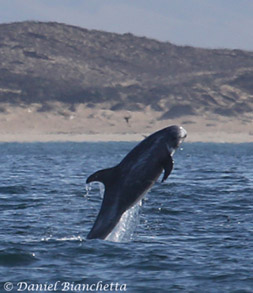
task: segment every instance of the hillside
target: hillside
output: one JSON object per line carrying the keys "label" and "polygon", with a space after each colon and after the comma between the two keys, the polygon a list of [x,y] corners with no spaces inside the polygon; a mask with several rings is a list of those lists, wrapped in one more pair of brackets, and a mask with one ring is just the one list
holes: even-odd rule
{"label": "hillside", "polygon": [[215,50],[179,46],[142,37],[137,37],[131,34],[117,34],[85,29],[58,23],[23,22],[0,25],[0,94],[1,112],[5,111],[4,104],[19,105],[39,104],[37,111],[50,111],[53,101],[65,103],[73,112],[79,104],[83,104],[90,108],[99,106],[105,109],[116,111],[124,110],[137,111],[149,106],[155,111],[160,112],[160,119],[179,117],[183,115],[201,115],[211,113],[234,117],[246,115],[253,111],[253,52],[221,49]]}

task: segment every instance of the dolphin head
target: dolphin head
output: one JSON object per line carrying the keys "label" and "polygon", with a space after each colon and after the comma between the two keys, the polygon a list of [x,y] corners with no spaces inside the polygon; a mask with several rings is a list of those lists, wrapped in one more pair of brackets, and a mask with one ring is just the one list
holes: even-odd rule
{"label": "dolphin head", "polygon": [[173,126],[167,127],[166,130],[166,144],[169,151],[171,155],[173,154],[175,150],[176,150],[186,137],[187,136],[187,132],[186,131],[183,127],[174,125]]}

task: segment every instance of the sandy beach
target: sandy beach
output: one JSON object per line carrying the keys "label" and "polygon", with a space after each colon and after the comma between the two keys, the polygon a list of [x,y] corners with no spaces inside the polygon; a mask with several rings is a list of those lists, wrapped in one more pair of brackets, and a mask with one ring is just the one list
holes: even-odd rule
{"label": "sandy beach", "polygon": [[148,107],[141,111],[113,111],[105,109],[107,105],[97,108],[90,108],[85,105],[78,105],[74,111],[59,103],[53,103],[52,110],[45,112],[40,110],[42,105],[37,104],[26,106],[14,106],[6,104],[2,104],[0,115],[0,142],[33,142],[66,141],[84,142],[111,141],[141,141],[145,136],[162,128],[174,124],[183,126],[188,132],[187,142],[207,142],[234,143],[253,142],[253,114],[237,118],[233,117],[226,117],[212,114],[203,116],[197,115],[186,116],[175,119],[160,120],[161,112],[154,111]]}

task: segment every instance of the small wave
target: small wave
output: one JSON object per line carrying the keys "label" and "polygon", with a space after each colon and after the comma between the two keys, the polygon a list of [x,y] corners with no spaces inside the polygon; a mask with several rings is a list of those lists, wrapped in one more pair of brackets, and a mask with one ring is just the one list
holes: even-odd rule
{"label": "small wave", "polygon": [[27,192],[27,188],[25,186],[19,185],[11,185],[7,186],[0,186],[0,194],[23,194]]}
{"label": "small wave", "polygon": [[0,265],[5,266],[19,266],[29,264],[36,260],[35,254],[33,253],[29,253],[25,252],[22,250],[19,251],[11,253],[5,252],[4,251],[0,252]]}

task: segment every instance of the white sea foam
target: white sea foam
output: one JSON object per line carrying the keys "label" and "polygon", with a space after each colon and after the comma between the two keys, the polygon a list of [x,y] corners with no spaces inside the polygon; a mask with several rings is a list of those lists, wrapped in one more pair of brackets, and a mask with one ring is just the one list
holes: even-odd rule
{"label": "white sea foam", "polygon": [[83,239],[80,235],[76,236],[63,237],[57,238],[58,237],[53,237],[51,234],[50,236],[41,238],[41,241],[53,241],[51,240],[58,241],[83,241]]}

